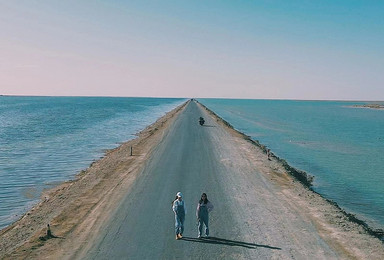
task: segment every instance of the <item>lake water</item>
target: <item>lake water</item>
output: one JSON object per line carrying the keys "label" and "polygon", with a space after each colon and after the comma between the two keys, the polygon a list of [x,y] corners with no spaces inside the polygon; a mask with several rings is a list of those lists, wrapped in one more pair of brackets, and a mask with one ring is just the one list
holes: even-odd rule
{"label": "lake water", "polygon": [[[291,166],[305,171],[314,177],[313,189],[327,198],[336,202],[348,212],[356,214],[358,218],[365,220],[372,228],[384,228],[384,110],[361,108],[352,107],[355,105],[361,105],[367,102],[306,101],[266,100],[199,99],[199,101],[231,124],[238,130],[269,147],[274,154],[287,161]],[[382,101],[374,103],[384,104]]]}
{"label": "lake water", "polygon": [[42,190],[69,179],[73,179],[79,171],[88,167],[92,161],[101,157],[106,149],[117,147],[119,143],[135,138],[135,134],[157,120],[167,112],[183,103],[186,99],[142,98],[71,97],[24,97],[0,96],[0,229],[16,220],[35,203],[39,201]]}

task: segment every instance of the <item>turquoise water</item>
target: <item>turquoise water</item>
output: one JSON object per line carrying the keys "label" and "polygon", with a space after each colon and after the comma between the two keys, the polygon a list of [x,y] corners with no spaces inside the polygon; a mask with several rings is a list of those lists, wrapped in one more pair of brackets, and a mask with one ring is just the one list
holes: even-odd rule
{"label": "turquoise water", "polygon": [[118,143],[133,139],[135,134],[175,107],[183,103],[185,99],[124,98],[78,97],[20,97],[0,96],[0,229],[16,220],[27,210],[38,201],[42,190],[60,182],[73,178],[81,170],[87,168],[92,161],[101,157],[106,149],[117,147]]}
{"label": "turquoise water", "polygon": [[313,189],[327,198],[336,202],[345,210],[355,214],[374,228],[384,228],[384,110],[350,107],[354,105],[365,104],[364,102],[303,101],[269,100],[239,100],[217,99],[202,99],[198,100],[231,124],[238,130],[267,146],[278,156],[286,160],[292,166],[315,176]]}

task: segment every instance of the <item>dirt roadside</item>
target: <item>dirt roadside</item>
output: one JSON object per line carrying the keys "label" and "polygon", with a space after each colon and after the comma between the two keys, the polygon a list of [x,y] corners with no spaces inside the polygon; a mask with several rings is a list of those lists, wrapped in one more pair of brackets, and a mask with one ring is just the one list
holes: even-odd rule
{"label": "dirt roadside", "polygon": [[[176,117],[185,107],[187,102],[162,117],[139,133],[138,137],[106,152],[105,156],[91,164],[87,169],[82,171],[77,175],[75,180],[65,182],[58,186],[43,193],[41,197],[41,202],[36,205],[16,222],[0,231],[0,259],[60,259],[64,252],[75,252],[82,248],[83,242],[88,241],[96,234],[102,223],[108,219],[109,214],[115,207],[131,185],[144,166],[152,151],[161,140],[164,133]],[[47,227],[49,223],[52,236],[47,236]]]}

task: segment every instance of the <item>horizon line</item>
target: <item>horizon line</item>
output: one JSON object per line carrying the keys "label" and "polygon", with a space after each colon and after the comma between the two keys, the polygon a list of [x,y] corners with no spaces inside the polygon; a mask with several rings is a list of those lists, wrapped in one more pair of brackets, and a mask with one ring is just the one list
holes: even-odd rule
{"label": "horizon line", "polygon": [[110,95],[112,96],[104,95],[48,95],[31,95],[25,94],[27,95],[21,94],[0,94],[0,97],[81,97],[90,98],[94,97],[105,98],[158,98],[181,99],[217,99],[240,100],[278,100],[285,101],[283,100],[290,101],[329,101],[352,102],[384,102],[384,100],[368,100],[346,99],[307,99],[285,98],[253,98],[231,97],[180,97],[158,96],[118,96]]}

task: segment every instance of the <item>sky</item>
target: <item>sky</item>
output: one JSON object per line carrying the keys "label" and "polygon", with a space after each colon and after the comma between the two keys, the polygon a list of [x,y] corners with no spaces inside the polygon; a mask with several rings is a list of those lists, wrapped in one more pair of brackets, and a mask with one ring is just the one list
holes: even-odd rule
{"label": "sky", "polygon": [[85,96],[171,97],[204,98],[296,99],[319,100],[384,100],[384,1],[366,0],[253,0],[233,1],[198,0],[188,1],[104,0],[63,1],[57,0],[0,0],[0,95]]}

